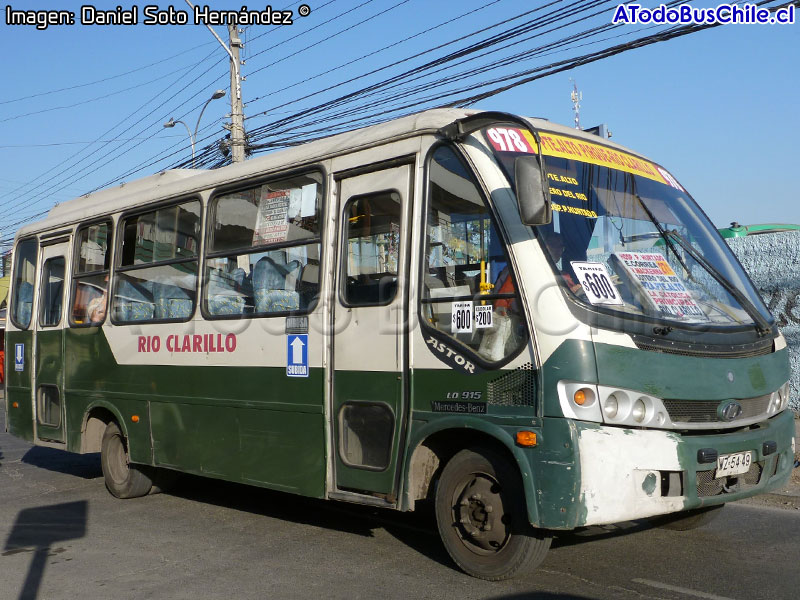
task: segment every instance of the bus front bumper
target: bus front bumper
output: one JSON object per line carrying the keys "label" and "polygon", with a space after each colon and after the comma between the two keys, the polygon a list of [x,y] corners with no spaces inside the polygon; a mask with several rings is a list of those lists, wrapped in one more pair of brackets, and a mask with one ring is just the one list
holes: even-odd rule
{"label": "bus front bumper", "polygon": [[[794,464],[793,446],[794,426],[792,412],[788,410],[747,430],[709,435],[686,435],[674,431],[629,429],[576,421],[580,466],[580,490],[577,522],[579,526],[616,523],[733,501],[770,491],[786,484]],[[750,452],[752,461],[747,472],[742,474],[717,477],[717,462],[701,462],[702,455],[714,457],[714,450],[718,456]]]}

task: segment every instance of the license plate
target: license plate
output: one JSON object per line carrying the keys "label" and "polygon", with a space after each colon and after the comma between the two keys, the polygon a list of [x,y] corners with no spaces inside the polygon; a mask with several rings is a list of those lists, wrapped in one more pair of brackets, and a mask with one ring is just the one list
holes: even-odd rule
{"label": "license plate", "polygon": [[742,474],[748,472],[752,463],[752,452],[737,453],[719,456],[717,460],[717,468],[715,478],[719,478],[732,475]]}

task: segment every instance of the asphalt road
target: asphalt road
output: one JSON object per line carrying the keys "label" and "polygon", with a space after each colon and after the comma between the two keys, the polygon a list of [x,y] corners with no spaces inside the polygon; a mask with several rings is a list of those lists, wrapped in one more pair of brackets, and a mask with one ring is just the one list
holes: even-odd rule
{"label": "asphalt road", "polygon": [[133,500],[116,500],[104,488],[98,455],[80,456],[28,445],[6,434],[0,410],[0,598],[80,599],[174,598],[192,600],[242,598],[481,598],[746,599],[750,598],[797,599],[800,586],[800,510],[755,503],[728,506],[714,523],[693,532],[678,533],[638,524],[559,535],[544,564],[537,571],[510,582],[490,583],[470,578],[455,569],[438,539],[430,513],[402,514],[338,503],[310,500],[280,493],[193,477],[184,477],[174,491]]}

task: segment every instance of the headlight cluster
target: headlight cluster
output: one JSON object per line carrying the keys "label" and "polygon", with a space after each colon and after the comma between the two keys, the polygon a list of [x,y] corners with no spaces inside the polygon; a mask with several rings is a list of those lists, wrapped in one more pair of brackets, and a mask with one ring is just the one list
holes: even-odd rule
{"label": "headlight cluster", "polygon": [[[742,403],[749,403],[751,412],[733,420],[724,420],[720,414],[716,419],[693,422],[689,419],[676,418],[674,422],[661,399],[637,391],[580,382],[560,381],[557,387],[561,409],[565,417],[579,420],[618,425],[670,429],[702,429],[712,427],[742,427],[774,416],[788,408],[790,388],[788,381],[769,396],[767,406],[763,404],[764,396],[738,401]],[[723,406],[726,401],[721,399],[717,404],[707,401],[697,403],[698,407],[702,405]],[[753,412],[752,401],[758,401],[758,410]]]}
{"label": "headlight cluster", "polygon": [[559,400],[565,417],[613,424],[646,427],[663,427],[668,421],[668,414],[661,399],[635,391],[599,385],[561,381],[558,385]]}
{"label": "headlight cluster", "polygon": [[771,394],[768,410],[769,414],[776,414],[786,409],[788,405],[789,397],[789,382],[787,382],[780,388]]}

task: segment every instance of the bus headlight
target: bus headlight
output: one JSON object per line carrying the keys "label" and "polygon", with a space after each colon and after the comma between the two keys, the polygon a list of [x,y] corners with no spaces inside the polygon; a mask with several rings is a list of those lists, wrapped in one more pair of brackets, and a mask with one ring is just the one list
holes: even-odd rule
{"label": "bus headlight", "polygon": [[560,406],[565,417],[580,420],[599,422],[603,421],[598,400],[597,385],[577,382],[560,381],[557,386]]}
{"label": "bus headlight", "polygon": [[780,398],[780,404],[778,412],[785,410],[788,406],[789,399],[790,395],[790,384],[788,380],[778,391]]}
{"label": "bus headlight", "polygon": [[631,414],[634,420],[635,421],[640,423],[644,421],[646,416],[646,406],[644,401],[642,398],[638,398],[634,403]]}
{"label": "bus headlight", "polygon": [[769,414],[776,414],[786,409],[788,405],[789,395],[790,391],[789,382],[787,382],[777,390],[771,394],[767,410]]}
{"label": "bus headlight", "polygon": [[560,405],[565,418],[619,425],[642,427],[671,428],[673,426],[662,399],[636,391],[578,382],[560,381],[557,386]]}
{"label": "bus headlight", "polygon": [[598,386],[599,401],[602,408],[602,415],[605,423],[620,425],[628,425],[642,427],[670,428],[672,424],[662,400],[656,397],[635,391],[603,386]]}
{"label": "bus headlight", "polygon": [[603,404],[603,412],[605,416],[609,419],[614,419],[617,415],[619,411],[619,402],[615,395],[613,394],[607,398]]}

